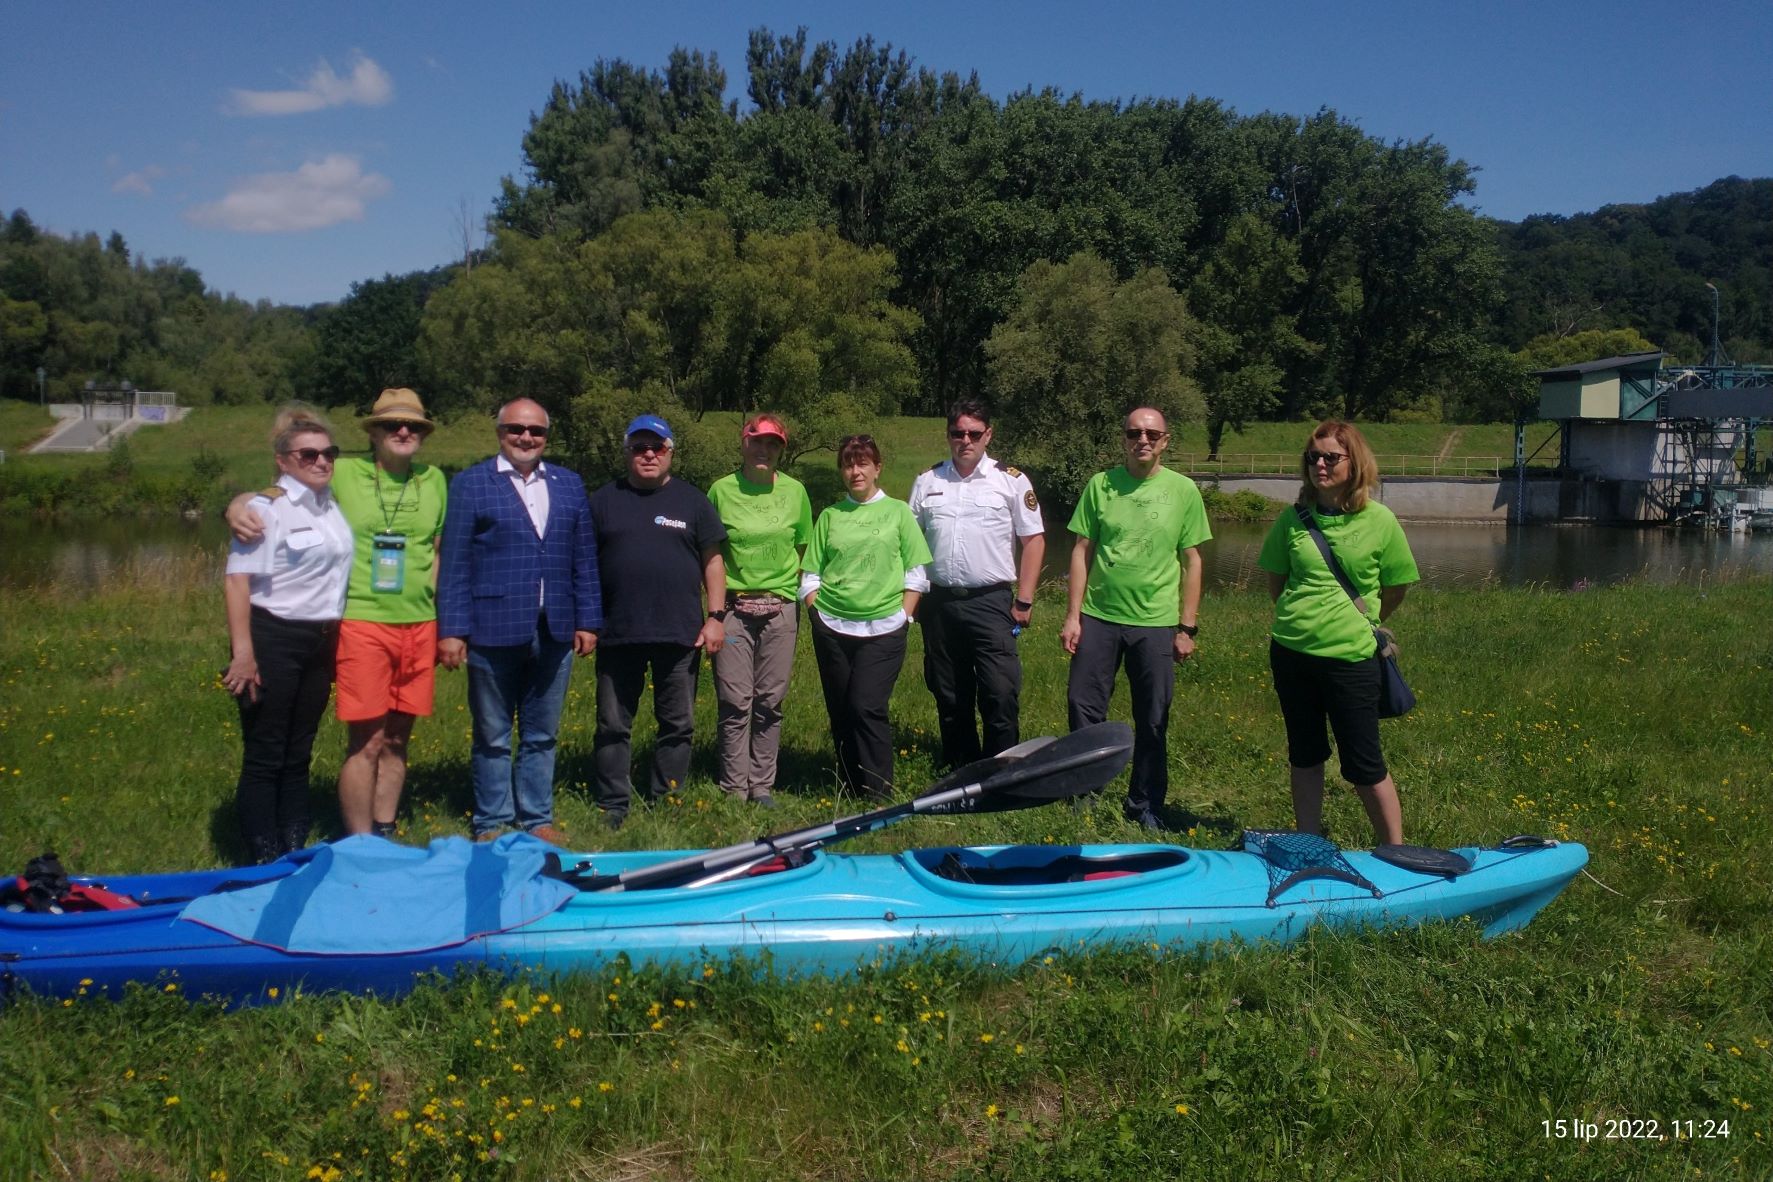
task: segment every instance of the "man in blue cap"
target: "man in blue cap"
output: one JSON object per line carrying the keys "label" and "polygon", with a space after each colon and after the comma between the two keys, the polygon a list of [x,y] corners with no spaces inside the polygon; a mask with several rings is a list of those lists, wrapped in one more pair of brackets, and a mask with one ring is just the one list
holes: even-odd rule
{"label": "man in blue cap", "polygon": [[716,511],[701,489],[670,476],[674,439],[669,425],[657,415],[640,415],[626,429],[627,474],[601,487],[591,497],[601,580],[604,627],[596,644],[597,712],[594,752],[597,803],[611,829],[622,826],[632,802],[631,729],[650,669],[658,734],[649,789],[650,800],[678,790],[688,774],[693,733],[693,708],[701,652],[718,653],[725,636],[725,571],[721,548],[727,535]]}

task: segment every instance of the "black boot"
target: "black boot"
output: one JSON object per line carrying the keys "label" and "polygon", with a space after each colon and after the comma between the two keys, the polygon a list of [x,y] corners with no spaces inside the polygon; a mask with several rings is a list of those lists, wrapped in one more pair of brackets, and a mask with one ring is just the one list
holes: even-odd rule
{"label": "black boot", "polygon": [[246,865],[264,865],[278,860],[284,851],[278,839],[266,836],[248,836],[245,841],[247,852]]}
{"label": "black boot", "polygon": [[310,826],[307,822],[289,824],[282,827],[279,837],[281,852],[285,853],[306,848],[309,838]]}

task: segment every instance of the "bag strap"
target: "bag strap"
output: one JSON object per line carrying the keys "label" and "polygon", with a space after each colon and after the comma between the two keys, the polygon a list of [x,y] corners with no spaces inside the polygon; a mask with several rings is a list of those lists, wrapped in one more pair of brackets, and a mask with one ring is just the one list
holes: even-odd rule
{"label": "bag strap", "polygon": [[1330,571],[1365,619],[1368,611],[1366,604],[1344,571],[1309,509],[1300,501],[1293,505],[1301,525],[1311,536]]}

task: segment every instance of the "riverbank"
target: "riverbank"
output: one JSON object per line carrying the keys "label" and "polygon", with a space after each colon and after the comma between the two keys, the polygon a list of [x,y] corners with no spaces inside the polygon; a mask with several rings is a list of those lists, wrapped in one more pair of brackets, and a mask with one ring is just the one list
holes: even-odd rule
{"label": "riverbank", "polygon": [[[1530,831],[1588,844],[1592,870],[1520,935],[1487,944],[1463,926],[1376,937],[1318,936],[1291,950],[1246,949],[1210,960],[1108,952],[1008,970],[926,961],[836,982],[755,981],[718,966],[686,978],[616,972],[543,986],[482,981],[430,987],[403,1003],[310,996],[270,1010],[230,1015],[147,991],[120,1005],[17,1003],[0,1012],[0,1068],[14,1084],[0,1135],[0,1175],[8,1177],[831,1177],[985,1177],[1367,1177],[1758,1178],[1767,1175],[1773,1106],[1773,865],[1767,578],[1697,586],[1416,592],[1396,620],[1421,707],[1384,730],[1411,840],[1449,846]],[[75,870],[138,870],[227,864],[238,725],[215,679],[225,648],[211,561],[147,562],[106,586],[53,585],[0,598],[0,868],[55,847]],[[1266,674],[1267,599],[1254,590],[1208,594],[1199,657],[1180,671],[1170,746],[1173,817],[1198,845],[1229,846],[1240,828],[1288,824],[1282,732]],[[684,793],[609,837],[589,806],[592,677],[579,665],[563,726],[559,816],[586,846],[692,848],[754,837],[761,819],[721,798],[711,782],[712,696],[703,679],[693,775]],[[438,715],[417,728],[402,840],[466,832],[468,727],[461,677],[441,677]],[[850,846],[875,851],[957,842],[1138,840],[1119,817],[1117,784],[1101,807],[911,821]],[[829,736],[805,644],[787,708],[784,781],[771,829],[812,824],[848,807],[830,797]],[[1024,640],[1026,734],[1063,730],[1065,669],[1050,592]],[[914,642],[893,702],[903,792],[932,777],[936,728]],[[1578,1141],[1547,1122],[1572,1119],[1731,1122],[1727,1139]],[[316,751],[316,813],[329,828],[342,734],[329,720]],[[1366,827],[1350,794],[1337,792],[1328,815],[1337,838],[1364,845]]]}
{"label": "riverbank", "polygon": [[[176,425],[143,427],[115,453],[31,456],[24,449],[51,428],[50,416],[32,405],[0,400],[0,448],[7,456],[0,468],[0,513],[57,517],[217,514],[237,491],[266,484],[272,475],[265,435],[273,415],[266,407],[198,407]],[[1447,462],[1512,455],[1512,425],[1378,424],[1363,428],[1383,455],[1436,457]],[[893,496],[906,497],[917,474],[947,456],[943,419],[895,417],[879,420],[872,429],[885,455],[881,485]],[[486,419],[476,416],[443,422],[427,442],[420,458],[453,472],[491,454],[494,440]],[[1259,423],[1226,435],[1221,453],[1249,456],[1296,452],[1307,426],[1295,423]],[[794,468],[819,498],[841,496],[828,451],[804,456]],[[1247,520],[1268,508],[1228,486],[1225,497],[1209,497],[1209,510],[1221,520]],[[1188,458],[1207,454],[1204,427],[1179,428],[1171,445],[1172,466],[1186,471]],[[367,450],[367,438],[349,415],[333,415],[339,442],[347,451]],[[715,436],[728,427],[736,441],[739,416],[715,411],[703,420]]]}

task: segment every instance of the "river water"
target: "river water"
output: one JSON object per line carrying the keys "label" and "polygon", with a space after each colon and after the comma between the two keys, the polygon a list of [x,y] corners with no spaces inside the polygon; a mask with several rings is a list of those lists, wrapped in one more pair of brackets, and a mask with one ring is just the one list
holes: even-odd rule
{"label": "river water", "polygon": [[[1773,531],[1734,535],[1690,529],[1569,525],[1492,526],[1406,523],[1406,530],[1426,586],[1538,585],[1564,589],[1638,579],[1660,582],[1708,581],[1773,572]],[[219,565],[226,543],[225,528],[217,518],[201,520],[135,519],[49,523],[31,521],[0,523],[0,589],[53,583],[80,586],[123,577],[142,561],[185,561],[207,555]],[[1222,588],[1263,586],[1256,560],[1266,525],[1214,524],[1215,540],[1203,548],[1208,584]],[[1053,574],[1062,572],[1069,545],[1052,545],[1048,563]]]}

